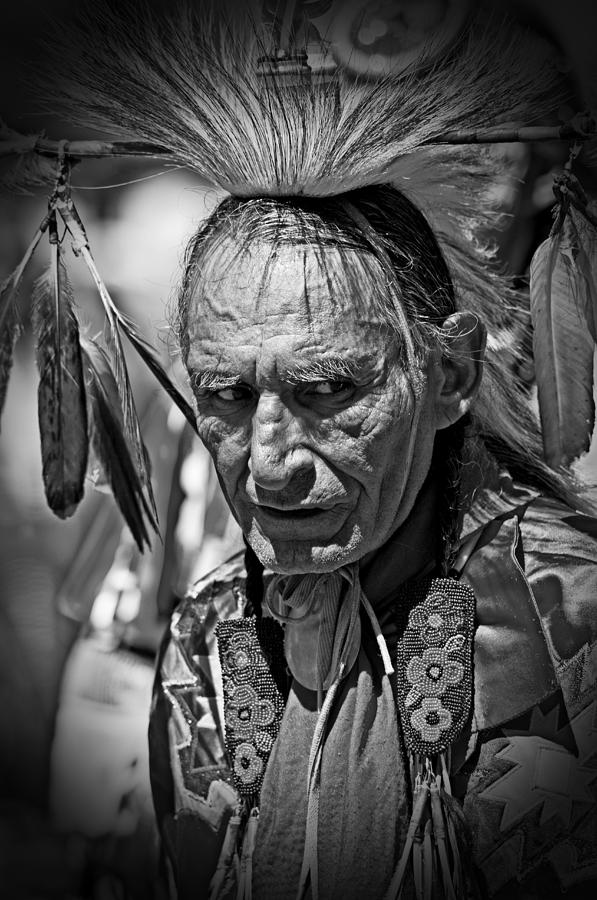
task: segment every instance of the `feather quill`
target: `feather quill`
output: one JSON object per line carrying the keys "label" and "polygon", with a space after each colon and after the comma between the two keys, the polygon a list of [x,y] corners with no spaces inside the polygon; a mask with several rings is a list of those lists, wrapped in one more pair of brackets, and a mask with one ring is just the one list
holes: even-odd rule
{"label": "feather quill", "polygon": [[564,215],[562,225],[535,251],[530,270],[530,297],[533,328],[533,344],[540,416],[546,462],[555,467],[568,464],[588,449],[594,421],[594,403],[592,389],[594,342],[588,329],[586,283],[576,264],[577,235],[569,215]]}
{"label": "feather quill", "polygon": [[111,491],[140,551],[150,542],[145,522],[157,533],[158,529],[156,518],[145,497],[143,484],[140,478],[122,429],[123,415],[119,398],[119,389],[106,353],[95,341],[82,337],[81,342],[84,364],[91,429],[91,440],[93,451]]}
{"label": "feather quill", "polygon": [[63,519],[72,516],[83,496],[88,453],[86,398],[79,341],[79,333],[71,287],[60,253],[54,221],[50,226],[52,262],[49,270],[36,281],[33,291],[33,328],[36,341],[36,356],[40,379],[38,391],[38,413],[41,442],[44,487],[48,504],[54,513]]}

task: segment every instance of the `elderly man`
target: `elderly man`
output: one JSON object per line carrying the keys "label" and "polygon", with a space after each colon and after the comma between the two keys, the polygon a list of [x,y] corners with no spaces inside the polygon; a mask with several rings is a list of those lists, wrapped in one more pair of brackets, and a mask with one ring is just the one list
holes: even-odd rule
{"label": "elderly man", "polygon": [[[583,326],[567,330],[548,311],[573,295],[588,225],[578,226],[561,187],[560,228],[535,266],[537,370],[552,371],[557,403],[543,396],[544,430],[561,437],[567,451],[545,461],[539,421],[516,375],[515,325],[524,317],[524,299],[496,274],[482,240],[497,214],[489,191],[500,171],[495,156],[451,146],[503,121],[525,121],[549,113],[558,76],[543,45],[517,29],[474,18],[445,45],[437,35],[395,71],[368,81],[342,69],[312,72],[303,51],[289,45],[293,15],[282,19],[276,53],[251,20],[197,18],[189,7],[165,18],[122,21],[113,9],[102,18],[102,45],[83,34],[73,46],[84,48],[69,90],[75,119],[117,129],[164,150],[227,194],[189,245],[176,316],[180,346],[195,399],[198,431],[214,461],[222,489],[245,537],[246,549],[194,588],[177,608],[160,652],[150,730],[152,780],[157,816],[174,888],[180,898],[410,898],[587,896],[597,881],[595,696],[597,549],[595,523],[564,464],[587,436],[587,413],[564,384],[569,367],[593,357]],[[56,206],[73,234],[72,207]],[[574,290],[559,294],[565,265]],[[293,32],[312,42],[308,20]],[[380,32],[376,18],[368,23],[367,40]],[[89,257],[84,236],[75,247]]]}
{"label": "elderly man", "polygon": [[[182,349],[197,402],[200,433],[214,460],[224,493],[247,538],[246,559],[234,558],[195,589],[176,611],[160,663],[151,731],[155,804],[180,895],[227,896],[249,878],[256,897],[379,897],[422,889],[497,895],[521,880],[531,892],[548,877],[572,884],[581,845],[587,847],[595,708],[590,689],[591,604],[597,554],[592,522],[564,505],[566,487],[538,465],[518,484],[500,466],[497,435],[492,455],[465,425],[479,390],[485,331],[477,316],[457,309],[447,267],[431,230],[417,209],[392,187],[382,185],[315,202],[303,199],[226,201],[201,231],[190,250],[179,315]],[[413,819],[413,798],[425,778],[440,788],[447,807],[439,825],[431,811]],[[465,826],[471,829],[475,869],[469,865]],[[474,698],[470,714],[472,628],[474,637]],[[510,467],[524,472],[525,462],[509,449]],[[384,237],[385,254],[378,254],[370,229]],[[397,322],[395,302],[410,311]]]}
{"label": "elderly man", "polygon": [[[152,780],[159,827],[178,896],[288,898],[548,896],[595,887],[595,613],[595,528],[568,474],[543,460],[539,429],[525,395],[512,374],[515,352],[501,341],[522,302],[493,272],[470,228],[492,215],[482,179],[496,175],[491,157],[419,149],[431,130],[461,121],[460,96],[472,121],[484,121],[489,83],[496,118],[540,101],[524,65],[533,57],[542,84],[550,77],[526,42],[499,31],[479,35],[423,77],[392,82],[391,89],[295,81],[277,63],[257,81],[244,70],[215,66],[204,43],[197,57],[204,67],[183,74],[196,79],[218,124],[198,118],[189,138],[180,124],[171,145],[230,193],[191,240],[177,310],[178,337],[196,402],[198,430],[215,463],[223,492],[246,538],[246,552],[212,573],[178,605],[160,655],[150,733]],[[193,59],[185,36],[165,34],[155,71],[166,74],[173,47]],[[125,121],[148,138],[165,141],[165,127],[146,128],[138,106]],[[504,79],[502,92],[482,75],[499,66]],[[215,141],[218,153],[197,158],[207,139]],[[386,130],[390,116],[402,116],[398,134]]]}

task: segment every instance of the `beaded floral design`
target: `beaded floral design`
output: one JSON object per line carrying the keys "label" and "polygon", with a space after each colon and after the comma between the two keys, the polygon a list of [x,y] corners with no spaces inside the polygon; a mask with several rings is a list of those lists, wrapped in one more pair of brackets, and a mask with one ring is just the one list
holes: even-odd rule
{"label": "beaded floral design", "polygon": [[422,697],[441,697],[446,691],[449,686],[456,685],[462,681],[464,674],[464,665],[457,659],[449,655],[463,648],[464,638],[461,634],[453,636],[443,647],[434,647],[424,650],[421,656],[414,656],[409,660],[406,671],[406,677],[412,687],[405,701],[407,707],[412,705]]}
{"label": "beaded floral design", "polygon": [[467,585],[453,579],[428,579],[404,587],[398,606],[400,636],[397,645],[397,668],[398,704],[407,747],[411,752],[429,756],[444,751],[455,739],[462,729],[470,712],[472,693],[472,655],[475,601],[473,593]]}
{"label": "beaded floral design", "polygon": [[242,681],[250,681],[256,668],[260,668],[266,666],[266,662],[262,653],[256,652],[254,645],[249,634],[244,631],[231,635],[229,647],[225,660],[227,668],[234,672],[234,678],[235,682]]}
{"label": "beaded floral design", "polygon": [[450,727],[452,723],[452,715],[449,710],[442,706],[441,701],[437,697],[423,698],[420,708],[415,711],[411,717],[411,724],[420,734],[423,740],[428,743],[433,743],[438,741],[442,732],[447,731]]}
{"label": "beaded floral design", "polygon": [[264,767],[264,761],[258,754],[256,748],[252,743],[244,742],[236,746],[233,772],[236,778],[240,780],[243,785],[252,787],[262,774]]}
{"label": "beaded floral design", "polygon": [[261,789],[265,770],[273,744],[278,733],[284,707],[284,700],[274,678],[274,672],[284,666],[282,633],[278,624],[272,620],[248,617],[220,622],[216,629],[224,692],[224,709],[225,741],[232,763],[231,767],[236,788],[241,796],[252,797]]}
{"label": "beaded floral design", "polygon": [[462,615],[461,611],[450,606],[449,601],[444,593],[438,591],[431,594],[427,599],[426,607],[414,607],[409,616],[409,625],[420,630],[420,634],[424,642],[429,646],[443,645],[450,635],[454,634],[462,625]]}
{"label": "beaded floral design", "polygon": [[[255,689],[248,684],[242,683],[230,689],[228,702],[226,706],[225,721],[226,728],[233,737],[243,740],[252,740],[260,729],[266,727],[274,721],[275,715],[274,704],[268,699],[260,699]],[[241,670],[244,676],[246,670],[243,666]]]}

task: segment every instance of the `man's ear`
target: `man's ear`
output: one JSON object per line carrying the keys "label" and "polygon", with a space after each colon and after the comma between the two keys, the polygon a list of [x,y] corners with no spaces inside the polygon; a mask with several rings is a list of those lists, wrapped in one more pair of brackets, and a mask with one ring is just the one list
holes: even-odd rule
{"label": "man's ear", "polygon": [[463,311],[455,313],[446,319],[441,329],[443,342],[443,346],[440,357],[436,364],[438,369],[436,387],[436,429],[445,428],[455,423],[468,411],[477,392],[481,379],[486,340],[486,328],[473,313]]}

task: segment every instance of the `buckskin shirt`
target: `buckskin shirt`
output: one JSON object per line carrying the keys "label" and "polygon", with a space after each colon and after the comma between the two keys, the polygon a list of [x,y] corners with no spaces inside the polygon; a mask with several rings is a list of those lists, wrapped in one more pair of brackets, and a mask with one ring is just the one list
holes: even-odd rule
{"label": "buckskin shirt", "polygon": [[[499,490],[485,490],[464,520],[463,541],[473,548],[461,577],[476,593],[473,705],[469,722],[452,748],[449,780],[469,826],[481,893],[492,898],[590,897],[597,886],[597,706],[595,688],[597,665],[597,526],[594,520],[504,478]],[[267,732],[267,708],[248,702],[245,710],[224,709],[222,678],[215,631],[218,622],[242,617],[245,611],[244,574],[241,556],[230,560],[197,585],[176,609],[160,654],[150,729],[153,789],[159,825],[180,898],[235,897],[240,868],[234,839],[238,802],[224,740],[224,723],[234,729],[234,717],[243,722],[247,748],[259,722],[261,735]],[[384,671],[372,637],[364,624],[362,650],[345,682],[323,751],[318,841],[319,897],[383,897],[397,863],[408,822],[410,787],[405,770],[397,709],[380,688]],[[312,693],[289,681],[280,733],[268,751],[253,856],[253,896],[295,897],[305,838],[307,759],[318,712]],[[376,611],[392,654],[401,621],[396,609],[396,596]],[[259,754],[247,749],[241,765],[260,767]],[[445,610],[421,628],[449,623],[449,608]]]}

